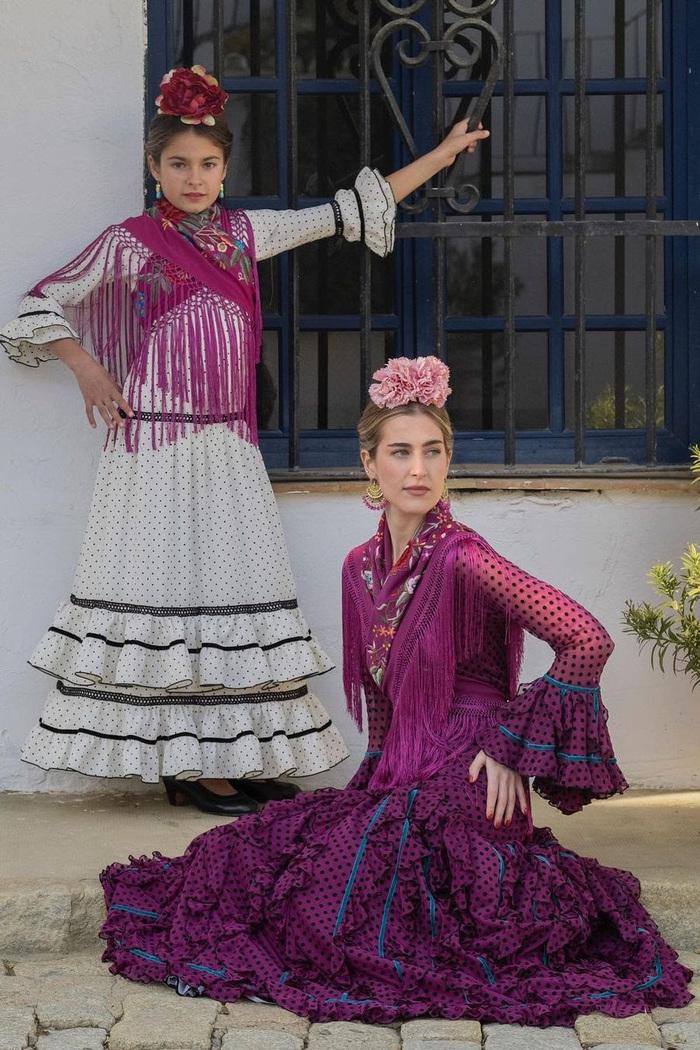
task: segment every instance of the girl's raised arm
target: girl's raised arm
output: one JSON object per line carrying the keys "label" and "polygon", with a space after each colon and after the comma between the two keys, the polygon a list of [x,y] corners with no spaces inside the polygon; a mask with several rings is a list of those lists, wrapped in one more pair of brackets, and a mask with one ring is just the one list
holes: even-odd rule
{"label": "girl's raised arm", "polygon": [[393,250],[396,204],[408,196],[439,171],[451,165],[459,154],[465,150],[473,153],[479,142],[490,134],[481,128],[473,132],[466,132],[467,121],[460,121],[450,132],[439,146],[410,164],[385,178],[377,170],[362,168],[352,189],[339,190],[331,203],[298,210],[254,210],[247,212],[253,230],[256,258],[260,261],[305,244],[340,234],[349,242],[362,241],[377,255],[384,257]]}

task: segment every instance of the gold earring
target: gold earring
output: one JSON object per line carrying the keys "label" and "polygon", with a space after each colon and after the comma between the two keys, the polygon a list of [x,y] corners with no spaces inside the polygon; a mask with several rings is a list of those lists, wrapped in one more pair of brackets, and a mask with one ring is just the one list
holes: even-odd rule
{"label": "gold earring", "polygon": [[443,502],[448,503],[450,502],[450,494],[448,486],[447,477],[444,483],[441,499]]}
{"label": "gold earring", "polygon": [[386,501],[381,487],[376,479],[371,479],[363,496],[363,501],[368,508],[372,510],[379,511],[383,510],[386,505]]}
{"label": "gold earring", "polygon": [[155,190],[155,196],[157,200],[160,200],[162,197],[161,185],[159,181],[156,181]]}

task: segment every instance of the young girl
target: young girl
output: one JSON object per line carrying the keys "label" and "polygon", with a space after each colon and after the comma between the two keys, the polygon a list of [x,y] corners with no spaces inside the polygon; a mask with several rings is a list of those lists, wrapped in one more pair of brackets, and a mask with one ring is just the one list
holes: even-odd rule
{"label": "young girl", "polygon": [[[160,856],[111,865],[102,875],[109,912],[102,933],[112,971],[139,981],[166,981],[183,994],[203,994],[224,1002],[256,995],[316,1021],[363,1019],[382,1024],[424,1015],[526,1025],[572,1025],[578,1015],[598,1010],[619,1018],[658,1006],[683,1007],[689,1000],[685,970],[639,901],[639,884],[634,876],[563,849],[549,829],[532,827],[526,777],[535,776],[534,788],[565,814],[627,788],[610,745],[598,680],[613,644],[601,624],[576,602],[507,561],[451,514],[444,495],[454,436],[446,410],[447,368],[434,358],[396,359],[380,371],[358,428],[371,505],[386,508],[375,536],[349,553],[343,569],[344,676],[350,710],[361,725],[361,693],[366,699],[369,728],[368,756],[346,789],[304,794],[195,838],[184,856],[168,860]],[[550,644],[555,658],[547,672],[531,684],[517,688],[524,629]]]}
{"label": "young girl", "polygon": [[436,150],[385,180],[378,172],[363,168],[352,190],[340,190],[331,204],[299,211],[229,211],[218,204],[232,146],[223,111],[227,97],[213,77],[197,66],[166,74],[146,143],[149,167],[157,182],[157,204],[144,214],[109,227],[72,262],[39,283],[21,303],[18,316],[0,332],[0,338],[11,359],[31,367],[58,358],[74,372],[91,427],[98,412],[110,433],[101,459],[86,534],[72,590],[29,662],[56,679],[41,718],[24,745],[23,758],[46,769],[67,769],[98,777],[164,778],[171,802],[190,800],[210,812],[233,814],[255,808],[259,800],[291,794],[292,786],[273,783],[281,775],[309,776],[327,769],[347,756],[343,740],[306,682],[332,666],[314,639],[299,609],[276,505],[257,445],[255,379],[261,333],[256,261],[319,238],[340,234],[384,256],[393,246],[395,204],[488,133],[468,133],[462,121]]}

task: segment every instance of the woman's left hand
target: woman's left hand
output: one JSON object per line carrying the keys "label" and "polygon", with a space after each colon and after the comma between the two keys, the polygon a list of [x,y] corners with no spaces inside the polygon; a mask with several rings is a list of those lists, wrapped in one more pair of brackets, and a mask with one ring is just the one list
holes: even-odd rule
{"label": "woman's left hand", "polygon": [[484,129],[480,122],[477,130],[468,131],[468,120],[464,119],[456,123],[444,140],[438,146],[435,151],[443,161],[443,167],[448,167],[452,165],[459,154],[466,150],[469,153],[474,153],[480,141],[489,137],[490,132]]}
{"label": "woman's left hand", "polygon": [[486,818],[493,821],[495,828],[510,825],[517,800],[523,814],[527,815],[527,797],[522,776],[493,759],[481,749],[474,759],[469,769],[469,783],[474,783],[482,769],[486,767],[487,789]]}

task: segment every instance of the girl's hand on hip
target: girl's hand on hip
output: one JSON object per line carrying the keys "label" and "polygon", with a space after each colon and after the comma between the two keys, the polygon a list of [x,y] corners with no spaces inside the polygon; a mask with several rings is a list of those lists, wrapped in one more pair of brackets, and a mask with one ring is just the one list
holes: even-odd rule
{"label": "girl's hand on hip", "polygon": [[517,801],[523,814],[528,814],[527,797],[522,776],[493,759],[481,749],[474,759],[469,769],[469,782],[474,783],[482,769],[486,768],[487,788],[486,819],[493,820],[494,827],[510,826]]}
{"label": "girl's hand on hip", "polygon": [[74,340],[66,340],[63,344],[54,348],[59,356],[71,369],[79,386],[84,401],[86,416],[91,427],[96,428],[95,409],[99,412],[107,427],[115,431],[125,423],[119,412],[120,408],[129,418],[133,416],[133,410],[123,396],[122,391],[102,365],[98,362]]}

